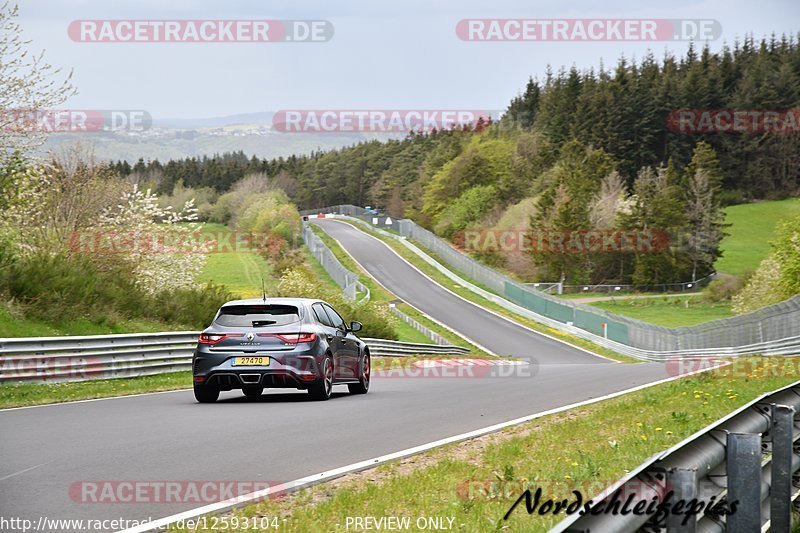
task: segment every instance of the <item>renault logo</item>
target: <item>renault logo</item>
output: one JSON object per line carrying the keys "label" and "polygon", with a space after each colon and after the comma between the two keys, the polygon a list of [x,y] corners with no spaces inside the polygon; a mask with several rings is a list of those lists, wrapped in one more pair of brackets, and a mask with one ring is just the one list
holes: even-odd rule
{"label": "renault logo", "polygon": [[252,333],[248,333],[246,334],[246,338],[248,341],[252,341],[254,339],[255,335]]}

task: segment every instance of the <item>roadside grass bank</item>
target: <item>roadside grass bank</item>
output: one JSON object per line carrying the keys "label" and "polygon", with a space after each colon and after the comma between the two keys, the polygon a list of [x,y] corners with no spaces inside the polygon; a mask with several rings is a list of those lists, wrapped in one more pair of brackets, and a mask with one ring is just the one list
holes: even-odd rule
{"label": "roadside grass bank", "polygon": [[800,374],[790,359],[749,358],[740,361],[736,371],[725,367],[541,418],[499,432],[433,450],[277,498],[249,505],[226,516],[230,517],[279,517],[282,531],[328,531],[345,528],[348,517],[410,517],[412,526],[418,517],[442,517],[453,520],[452,529],[460,531],[546,531],[566,516],[527,514],[522,503],[505,522],[502,517],[524,490],[542,488],[544,498],[575,500],[571,490],[579,490],[586,499],[593,496],[656,453],[661,452],[762,394],[800,380]]}
{"label": "roadside grass bank", "polygon": [[[149,376],[56,383],[17,383],[0,385],[0,409],[6,408],[59,403],[81,400],[104,398],[173,390],[188,389],[192,388],[192,377],[190,371],[180,371],[171,373]],[[397,372],[408,370],[419,373],[419,367],[413,365],[419,361],[442,360],[457,358],[474,358],[476,355],[467,354],[463,355],[443,355],[395,357],[372,357],[372,367],[374,371]],[[496,359],[492,356],[481,355],[481,359]]]}
{"label": "roadside grass bank", "polygon": [[[640,363],[640,360],[623,355],[585,340],[549,327],[514,313],[458,284],[440,272],[412,251],[392,238],[384,236],[361,225],[353,224],[347,221],[343,221],[383,242],[414,266],[441,285],[467,300],[482,306],[536,331],[540,332],[573,345],[614,360],[627,363]],[[414,241],[409,240],[433,259],[438,262],[463,279],[489,292],[493,292],[487,287],[471,279],[463,273],[449,267],[438,256]]]}
{"label": "roadside grass bank", "polygon": [[[430,339],[404,322],[398,320],[395,325],[395,329],[398,335],[398,340],[405,342],[430,343]],[[308,264],[321,283],[338,288],[335,282],[325,270],[305,247],[303,252]],[[371,294],[371,299],[375,296],[372,292],[372,288],[370,288]],[[352,319],[358,320],[357,316]]]}
{"label": "roadside grass bank", "polygon": [[150,376],[57,383],[25,383],[0,385],[0,408],[5,408],[60,403],[73,401],[111,397],[192,388],[192,379],[190,370]]}
{"label": "roadside grass bank", "polygon": [[[344,267],[358,275],[359,281],[367,287],[370,291],[372,301],[388,304],[397,298],[363,270],[344,249],[340,246],[338,242],[317,225],[310,224],[311,229],[322,240]],[[472,353],[486,355],[483,351],[470,343],[460,336],[430,319],[407,303],[402,303],[397,306],[399,310],[448,340],[451,344],[469,349]],[[431,343],[431,340],[398,318],[396,328],[401,340],[405,342]],[[312,257],[313,262],[318,265],[317,261]]]}
{"label": "roadside grass bank", "polygon": [[625,316],[655,324],[669,327],[688,326],[713,320],[734,316],[729,302],[712,302],[705,299],[701,296],[672,296],[670,297],[610,300],[593,302],[590,305],[612,313]]}
{"label": "roadside grass bank", "polygon": [[43,337],[69,335],[77,336],[86,335],[92,335],[157,332],[166,330],[183,331],[196,329],[188,325],[179,325],[143,319],[109,320],[102,325],[84,318],[75,318],[58,322],[52,322],[30,318],[16,316],[13,310],[6,306],[0,304],[0,338],[37,337]]}

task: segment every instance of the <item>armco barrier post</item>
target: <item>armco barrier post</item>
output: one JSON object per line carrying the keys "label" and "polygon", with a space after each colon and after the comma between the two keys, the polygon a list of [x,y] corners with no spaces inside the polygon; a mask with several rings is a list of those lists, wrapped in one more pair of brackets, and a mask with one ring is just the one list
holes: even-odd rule
{"label": "armco barrier post", "polygon": [[726,462],[727,484],[727,500],[729,505],[736,501],[736,511],[726,516],[727,533],[751,533],[761,531],[761,434],[739,433],[727,433],[727,453]]}
{"label": "armco barrier post", "polygon": [[[675,468],[668,471],[667,476],[667,487],[674,492],[673,497],[674,501],[683,501],[687,502],[697,498],[697,473],[695,469],[687,469]],[[696,517],[692,516],[687,521],[684,514],[670,513],[666,520],[667,533],[694,533],[696,530]]]}
{"label": "armco barrier post", "polygon": [[772,422],[769,434],[772,445],[772,462],[770,488],[770,527],[772,531],[791,531],[791,514],[793,438],[795,408],[790,406],[771,404],[771,416]]}

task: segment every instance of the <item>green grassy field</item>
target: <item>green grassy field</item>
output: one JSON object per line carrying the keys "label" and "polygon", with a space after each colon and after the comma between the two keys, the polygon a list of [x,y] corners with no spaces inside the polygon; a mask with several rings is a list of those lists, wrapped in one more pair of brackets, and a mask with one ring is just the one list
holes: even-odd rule
{"label": "green grassy field", "polygon": [[701,296],[679,297],[672,297],[610,300],[595,302],[588,304],[609,312],[668,327],[686,326],[717,319],[733,316],[729,303],[722,303],[706,302]]}
{"label": "green grassy field", "polygon": [[784,200],[759,202],[730,206],[725,209],[726,215],[726,223],[731,224],[725,231],[729,234],[722,242],[723,256],[717,260],[715,267],[718,271],[736,276],[740,276],[750,270],[754,270],[767,255],[770,250],[770,242],[774,237],[776,227],[779,222],[788,218],[800,216],[800,198],[793,198]]}
{"label": "green grassy field", "polygon": [[[214,252],[207,255],[207,262],[198,280],[203,283],[212,282],[216,284],[223,285],[239,297],[244,298],[257,297],[261,295],[262,277],[268,294],[274,291],[278,281],[273,274],[271,266],[264,258],[254,252]],[[232,230],[225,225],[212,223],[205,223],[202,230],[203,233],[218,233],[231,232]]]}
{"label": "green grassy field", "polygon": [[261,296],[262,277],[268,296],[276,288],[277,282],[273,275],[271,267],[264,258],[254,253],[240,252],[227,252],[208,254],[207,262],[199,278],[200,282],[212,282],[216,284],[223,285],[238,296],[244,298]]}

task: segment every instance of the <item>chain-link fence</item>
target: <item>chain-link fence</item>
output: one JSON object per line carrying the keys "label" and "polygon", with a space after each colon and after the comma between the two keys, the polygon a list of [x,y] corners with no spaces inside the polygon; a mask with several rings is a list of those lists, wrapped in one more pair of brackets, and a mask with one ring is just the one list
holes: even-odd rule
{"label": "chain-link fence", "polygon": [[302,233],[302,238],[310,252],[332,278],[342,289],[346,297],[351,301],[355,301],[359,290],[366,293],[365,298],[369,299],[369,293],[365,286],[364,288],[358,280],[358,276],[344,267],[325,244],[311,229],[307,224],[303,224]]}
{"label": "chain-link fence", "polygon": [[358,218],[373,226],[393,231],[418,243],[451,269],[476,282],[484,288],[540,315],[635,348],[658,351],[693,350],[751,345],[770,342],[800,335],[800,296],[740,316],[712,321],[692,326],[668,328],[609,313],[594,307],[547,294],[517,281],[471,258],[431,232],[408,219],[396,219],[383,215],[379,217],[363,208],[351,205],[340,205],[307,211],[303,215],[322,213],[336,213]]}
{"label": "chain-link fence", "polygon": [[[361,284],[357,275],[346,268],[342,265],[327,246],[311,229],[308,224],[303,222],[302,237],[311,253],[342,289],[349,300],[356,300],[359,292],[365,294],[361,302],[369,301],[370,296],[368,288]],[[412,327],[433,341],[438,345],[452,347],[451,343],[445,338],[396,308],[396,301],[390,305],[390,311]]]}
{"label": "chain-link fence", "polygon": [[672,292],[676,293],[685,292],[694,292],[702,289],[715,279],[716,272],[702,278],[688,282],[647,285],[603,284],[570,285],[566,284],[550,283],[540,283],[539,290],[553,294],[605,293],[632,292],[650,292],[665,293]]}

